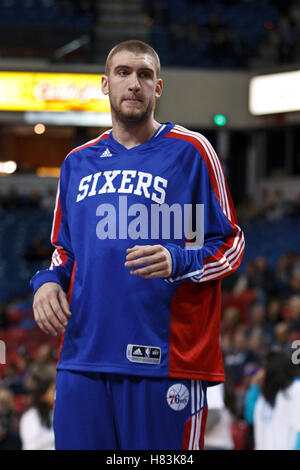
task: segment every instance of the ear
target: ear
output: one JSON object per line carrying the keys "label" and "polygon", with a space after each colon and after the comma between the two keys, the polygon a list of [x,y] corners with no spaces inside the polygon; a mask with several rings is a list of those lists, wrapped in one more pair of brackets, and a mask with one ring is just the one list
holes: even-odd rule
{"label": "ear", "polygon": [[109,88],[108,79],[107,75],[102,75],[101,80],[101,90],[104,95],[108,95],[109,93]]}
{"label": "ear", "polygon": [[159,99],[162,93],[163,87],[163,83],[162,79],[158,79],[156,85],[155,91],[155,95],[156,99]]}

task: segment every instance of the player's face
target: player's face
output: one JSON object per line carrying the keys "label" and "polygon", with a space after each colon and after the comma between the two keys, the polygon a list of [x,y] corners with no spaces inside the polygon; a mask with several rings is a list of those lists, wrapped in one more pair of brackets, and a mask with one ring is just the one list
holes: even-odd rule
{"label": "player's face", "polygon": [[135,123],[144,122],[152,116],[155,100],[159,98],[162,92],[162,80],[156,77],[156,65],[154,59],[151,55],[145,54],[136,55],[127,51],[121,51],[112,56],[108,75],[102,76],[102,90],[104,94],[109,95],[112,114],[121,121],[131,123]]}

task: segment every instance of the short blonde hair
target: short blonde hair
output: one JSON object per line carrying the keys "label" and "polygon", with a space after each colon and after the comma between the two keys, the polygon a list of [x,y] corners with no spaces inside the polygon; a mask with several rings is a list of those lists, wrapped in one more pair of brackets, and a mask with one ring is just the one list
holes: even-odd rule
{"label": "short blonde hair", "polygon": [[139,40],[128,40],[118,44],[112,48],[107,57],[105,68],[105,74],[108,75],[110,68],[110,64],[113,56],[117,53],[125,50],[126,51],[131,52],[136,55],[141,54],[148,54],[153,57],[156,65],[156,74],[158,78],[160,75],[160,60],[158,55],[154,49],[151,46],[144,42]]}

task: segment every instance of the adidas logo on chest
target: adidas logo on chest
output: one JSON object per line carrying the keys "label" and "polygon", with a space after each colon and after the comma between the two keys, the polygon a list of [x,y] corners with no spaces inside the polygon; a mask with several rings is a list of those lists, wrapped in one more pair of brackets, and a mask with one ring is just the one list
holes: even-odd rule
{"label": "adidas logo on chest", "polygon": [[106,149],[100,156],[100,158],[103,158],[112,157],[112,155],[108,148],[106,148]]}

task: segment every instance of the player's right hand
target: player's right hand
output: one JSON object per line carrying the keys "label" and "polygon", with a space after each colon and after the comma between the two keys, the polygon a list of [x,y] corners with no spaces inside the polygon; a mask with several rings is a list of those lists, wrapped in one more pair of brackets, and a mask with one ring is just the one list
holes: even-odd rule
{"label": "player's right hand", "polygon": [[41,330],[48,334],[56,335],[64,333],[68,322],[68,319],[71,315],[69,305],[66,294],[60,285],[54,282],[46,282],[36,292],[34,296],[33,303],[34,318]]}

